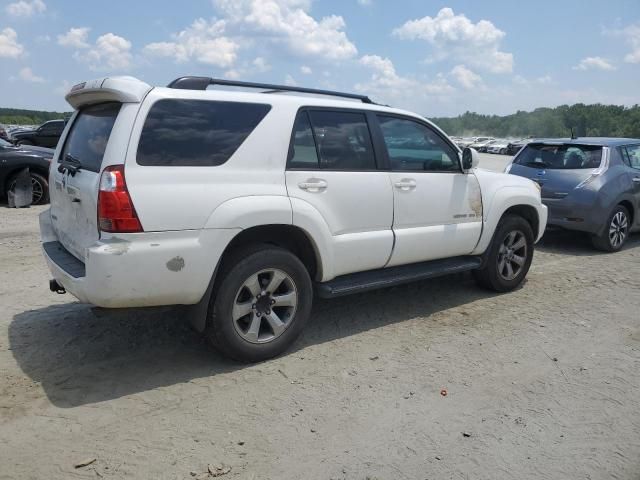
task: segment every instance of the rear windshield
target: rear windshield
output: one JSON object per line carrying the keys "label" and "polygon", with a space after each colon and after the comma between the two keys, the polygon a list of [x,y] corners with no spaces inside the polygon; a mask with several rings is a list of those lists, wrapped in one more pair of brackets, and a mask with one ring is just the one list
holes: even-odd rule
{"label": "rear windshield", "polygon": [[223,164],[230,158],[266,115],[272,107],[264,104],[195,100],[165,99],[155,103],[148,114],[142,131],[137,154],[137,163],[146,166],[215,166]]}
{"label": "rear windshield", "polygon": [[602,147],[591,145],[576,145],[570,144],[554,145],[529,143],[521,152],[513,162],[520,165],[536,168],[555,169],[593,169],[599,167],[602,159]]}
{"label": "rear windshield", "polygon": [[80,163],[83,169],[96,172],[100,171],[101,166],[106,147],[113,127],[122,104],[110,102],[91,106],[82,109],[76,118],[67,137],[59,162],[69,154]]}

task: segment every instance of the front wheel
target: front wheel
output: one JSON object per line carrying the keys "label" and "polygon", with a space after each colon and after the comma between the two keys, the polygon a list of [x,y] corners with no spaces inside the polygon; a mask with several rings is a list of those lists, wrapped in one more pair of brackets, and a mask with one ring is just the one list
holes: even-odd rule
{"label": "front wheel", "polygon": [[223,262],[218,284],[211,301],[206,335],[211,344],[224,355],[241,362],[257,362],[274,357],[286,350],[300,335],[310,315],[312,300],[312,284],[308,271],[297,257],[285,249],[265,245],[251,247],[235,253]]}
{"label": "front wheel", "polygon": [[630,218],[628,210],[623,205],[618,205],[610,215],[608,219],[602,234],[598,235],[592,237],[592,243],[596,249],[608,252],[617,252],[622,248],[628,238],[630,223]]}
{"label": "front wheel", "polygon": [[516,215],[506,215],[499,223],[488,251],[482,268],[473,272],[476,282],[482,287],[499,292],[506,292],[514,290],[522,284],[529,270],[533,257],[533,250],[534,238],[531,226],[524,218]]}

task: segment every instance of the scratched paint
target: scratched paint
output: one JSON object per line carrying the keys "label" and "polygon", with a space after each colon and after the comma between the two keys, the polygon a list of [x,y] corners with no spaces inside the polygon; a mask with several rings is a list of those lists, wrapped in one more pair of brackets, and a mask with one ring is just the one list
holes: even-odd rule
{"label": "scratched paint", "polygon": [[179,256],[176,256],[167,262],[166,265],[169,270],[175,272],[181,271],[184,267],[185,266],[185,262],[183,258]]}
{"label": "scratched paint", "polygon": [[470,182],[469,187],[469,192],[468,196],[470,209],[473,211],[476,217],[481,217],[483,208],[482,207],[482,198],[481,191],[479,185],[476,180],[476,182]]}

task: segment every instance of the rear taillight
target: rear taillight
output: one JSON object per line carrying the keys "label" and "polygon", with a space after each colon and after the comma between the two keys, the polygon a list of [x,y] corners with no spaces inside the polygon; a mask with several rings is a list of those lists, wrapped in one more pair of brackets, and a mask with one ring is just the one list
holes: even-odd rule
{"label": "rear taillight", "polygon": [[131,233],[142,232],[143,230],[127,188],[124,173],[124,165],[114,165],[105,168],[101,175],[98,196],[98,223],[99,229],[106,232],[121,233]]}

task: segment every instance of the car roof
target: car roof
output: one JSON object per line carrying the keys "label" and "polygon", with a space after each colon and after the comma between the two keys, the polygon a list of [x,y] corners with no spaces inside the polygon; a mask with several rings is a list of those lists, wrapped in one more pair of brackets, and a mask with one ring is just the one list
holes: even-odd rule
{"label": "car roof", "polygon": [[569,138],[548,138],[532,139],[530,143],[561,144],[592,145],[612,147],[620,146],[637,143],[640,143],[640,139],[612,137],[580,137],[575,139]]}

